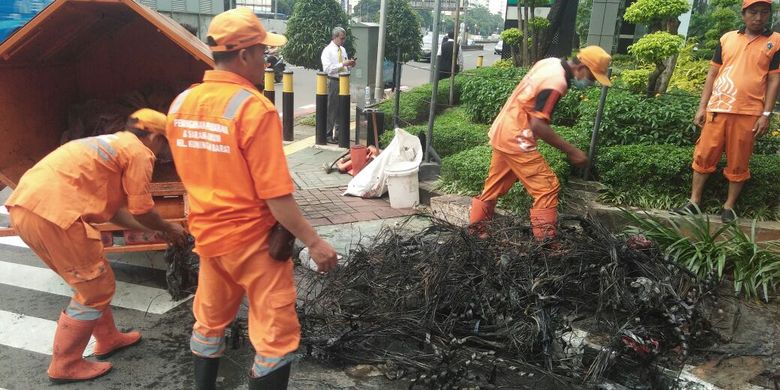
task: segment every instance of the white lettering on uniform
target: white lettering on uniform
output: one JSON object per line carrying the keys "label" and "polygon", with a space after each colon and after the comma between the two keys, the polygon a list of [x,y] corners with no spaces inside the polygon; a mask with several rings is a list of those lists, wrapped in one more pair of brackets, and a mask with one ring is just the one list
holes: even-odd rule
{"label": "white lettering on uniform", "polygon": [[228,127],[224,125],[216,123],[205,121],[190,120],[180,119],[174,119],[174,126],[180,128],[190,129],[205,130],[218,133],[224,134],[228,134]]}

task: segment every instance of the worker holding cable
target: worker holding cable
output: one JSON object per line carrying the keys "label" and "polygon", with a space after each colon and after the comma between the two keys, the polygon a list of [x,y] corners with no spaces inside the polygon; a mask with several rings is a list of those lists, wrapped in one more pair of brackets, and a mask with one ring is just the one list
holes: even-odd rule
{"label": "worker holding cable", "polygon": [[492,219],[498,199],[509,191],[519,179],[533,199],[530,218],[533,235],[539,242],[556,237],[557,212],[559,185],[557,177],[537,149],[537,139],[541,138],[545,142],[567,154],[570,162],[578,167],[587,163],[587,155],[555,133],[549,123],[556,104],[572,85],[576,87],[589,87],[595,80],[606,86],[611,84],[607,75],[608,67],[612,57],[598,46],[590,46],[580,50],[576,56],[570,60],[555,58],[542,59],[535,64],[514,90],[493,123],[489,132],[490,142],[493,149],[488,176],[481,194],[472,200],[469,223],[473,232],[484,238],[487,234],[483,221]]}
{"label": "worker holding cable", "polygon": [[169,111],[167,132],[178,173],[186,189],[190,207],[189,228],[195,238],[195,249],[200,256],[199,282],[193,305],[195,320],[190,345],[194,358],[195,389],[215,389],[220,359],[225,350],[225,329],[234,319],[246,294],[249,305],[248,332],[256,353],[250,372],[249,389],[286,389],[290,373],[290,365],[300,342],[300,327],[296,312],[296,292],[293,279],[292,244],[296,236],[307,246],[320,271],[325,272],[336,266],[337,256],[333,248],[321,238],[303,216],[293,196],[294,185],[289,173],[282,145],[282,132],[278,113],[274,106],[255,86],[262,83],[264,76],[264,51],[267,46],[282,46],[287,42],[284,36],[268,33],[250,9],[238,8],[217,15],[210,24],[207,39],[217,67],[205,73],[203,82],[181,93],[174,101]]}
{"label": "worker holding cable", "polygon": [[105,360],[120,349],[136,344],[141,340],[141,333],[134,331],[123,334],[116,329],[110,304],[116,288],[114,274],[104,255],[100,232],[90,224],[112,222],[128,229],[161,232],[169,242],[183,243],[187,235],[181,225],[167,222],[154,210],[154,202],[149,189],[155,157],[167,147],[165,136],[166,115],[149,109],[143,109],[131,114],[125,131],[71,141],[49,154],[23,175],[7,203],[12,226],[27,245],[76,292],[58,319],[48,376],[55,383],[89,380],[106,374],[112,367],[111,363],[87,361],[81,357],[92,335],[95,339],[94,353],[98,360]]}

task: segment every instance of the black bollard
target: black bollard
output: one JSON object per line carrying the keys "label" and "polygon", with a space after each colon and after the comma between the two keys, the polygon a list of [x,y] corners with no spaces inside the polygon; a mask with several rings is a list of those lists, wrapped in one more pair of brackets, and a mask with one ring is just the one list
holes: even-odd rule
{"label": "black bollard", "polygon": [[339,134],[339,148],[350,148],[350,94],[349,73],[339,73],[339,110],[338,114]]}
{"label": "black bollard", "polygon": [[316,123],[315,129],[316,134],[315,143],[318,145],[325,145],[327,142],[326,138],[327,136],[326,132],[327,120],[327,100],[328,96],[327,79],[327,74],[323,72],[318,72],[316,78],[316,115],[315,113]]}
{"label": "black bollard", "polygon": [[294,141],[294,104],[293,81],[293,70],[285,70],[283,77],[283,137],[284,141]]}

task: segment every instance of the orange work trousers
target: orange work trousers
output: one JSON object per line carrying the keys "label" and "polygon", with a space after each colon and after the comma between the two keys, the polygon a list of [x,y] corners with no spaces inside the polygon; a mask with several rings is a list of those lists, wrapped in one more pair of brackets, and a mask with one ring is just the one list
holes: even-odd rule
{"label": "orange work trousers", "polygon": [[[76,222],[66,230],[28,210],[18,206],[9,208],[11,224],[22,239],[43,261],[46,265],[59,275],[76,292],[71,299],[82,306],[71,303],[68,313],[76,319],[85,319],[97,315],[109,306],[115,292],[115,279],[113,271],[103,255],[103,248],[99,232],[87,223],[80,220]],[[75,313],[89,311],[84,318]],[[72,308],[77,311],[70,312]]]}
{"label": "orange work trousers", "polygon": [[[542,156],[538,151],[524,152],[517,154],[509,154],[493,149],[490,169],[482,192],[476,199],[493,208],[497,200],[508,192],[517,181],[521,181],[524,187],[534,200],[530,213],[531,224],[535,238],[542,240],[556,235],[555,225],[557,221],[558,194],[560,190],[560,185],[556,176]],[[472,223],[478,218],[472,218]]]}
{"label": "orange work trousers", "polygon": [[249,306],[248,328],[250,340],[256,352],[252,374],[257,377],[264,376],[292,360],[292,353],[298,349],[300,338],[300,327],[295,309],[296,295],[293,278],[293,263],[289,260],[283,262],[270,258],[266,234],[259,240],[233,253],[215,257],[204,257],[200,258],[199,282],[192,309],[196,320],[191,341],[192,352],[200,357],[213,358],[220,357],[224,351],[224,331],[234,319],[245,294],[248,298]]}
{"label": "orange work trousers", "polygon": [[750,178],[749,162],[753,151],[754,139],[752,130],[759,116],[722,113],[707,113],[706,121],[694,150],[692,167],[694,171],[703,174],[709,174],[715,171],[725,149],[728,164],[724,170],[724,175],[729,182],[743,182]]}

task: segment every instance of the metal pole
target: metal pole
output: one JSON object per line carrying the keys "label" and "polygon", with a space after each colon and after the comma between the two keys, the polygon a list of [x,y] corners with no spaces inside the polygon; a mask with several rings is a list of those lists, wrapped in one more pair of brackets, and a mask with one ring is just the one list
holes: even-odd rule
{"label": "metal pole", "polygon": [[396,65],[396,69],[394,82],[395,96],[394,108],[393,119],[393,124],[394,128],[399,127],[399,120],[400,98],[400,93],[401,71],[402,67],[401,60],[401,49],[400,44],[397,50]]}
{"label": "metal pole", "polygon": [[264,75],[264,96],[269,99],[271,103],[275,105],[275,91],[274,74],[274,70],[271,68],[266,68]]}
{"label": "metal pole", "polygon": [[454,103],[454,81],[455,71],[457,60],[457,54],[459,46],[458,44],[459,36],[456,32],[460,31],[459,30],[459,23],[461,4],[461,0],[458,0],[456,7],[455,23],[453,31],[453,48],[451,56],[451,60],[449,78],[449,97],[448,102],[451,107]]}
{"label": "metal pole", "polygon": [[[596,152],[598,139],[598,135],[604,110],[607,94],[609,88],[605,86],[602,86],[599,103],[592,132],[592,136],[589,149],[587,164],[582,176],[583,180],[588,180],[593,164]],[[612,68],[609,68],[608,73],[608,77],[611,77]]]}
{"label": "metal pole", "polygon": [[293,70],[285,70],[283,77],[283,137],[284,141],[294,141],[294,104],[293,81]]}
{"label": "metal pole", "polygon": [[315,102],[316,108],[315,143],[318,145],[325,145],[327,142],[326,125],[327,127],[327,109],[328,101],[327,74],[323,72],[318,72],[316,78],[316,98]]}
{"label": "metal pole", "polygon": [[431,49],[431,69],[432,91],[429,114],[425,153],[424,154],[424,162],[430,162],[433,137],[433,129],[436,107],[436,103],[438,91],[438,79],[436,62],[434,59],[438,50],[438,46],[439,22],[441,10],[441,0],[435,0],[433,20],[433,33]]}
{"label": "metal pole", "polygon": [[350,74],[346,72],[339,73],[339,110],[338,114],[339,132],[339,147],[344,148],[350,148],[350,79],[349,81]]}
{"label": "metal pole", "polygon": [[378,101],[383,97],[384,93],[383,70],[383,64],[385,55],[384,51],[385,47],[386,21],[386,16],[387,0],[381,0],[380,7],[380,16],[379,31],[377,53],[377,58],[375,82],[374,101]]}

